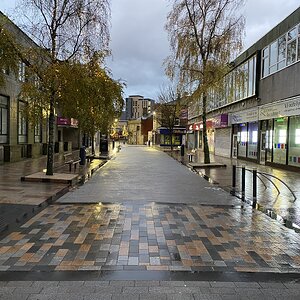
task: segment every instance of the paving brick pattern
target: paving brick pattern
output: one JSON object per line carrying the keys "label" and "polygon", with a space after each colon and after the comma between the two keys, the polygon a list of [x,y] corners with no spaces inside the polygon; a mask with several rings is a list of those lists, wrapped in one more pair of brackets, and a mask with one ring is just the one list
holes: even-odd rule
{"label": "paving brick pattern", "polygon": [[81,300],[100,299],[114,300],[118,299],[143,300],[148,299],[167,300],[176,299],[180,300],[191,299],[211,300],[256,299],[262,300],[291,299],[299,299],[300,295],[300,283],[286,283],[278,282],[274,283],[256,282],[217,282],[195,281],[34,281],[14,281],[12,282],[1,282],[0,291],[0,299],[7,299],[37,300],[46,299]]}
{"label": "paving brick pattern", "polygon": [[280,225],[277,221],[271,220],[263,214],[249,207],[243,209],[237,208],[194,205],[149,203],[145,204],[129,204],[51,205],[23,225],[21,229],[10,234],[0,241],[0,271],[46,271],[123,270],[205,271],[244,272],[300,272],[300,235]]}

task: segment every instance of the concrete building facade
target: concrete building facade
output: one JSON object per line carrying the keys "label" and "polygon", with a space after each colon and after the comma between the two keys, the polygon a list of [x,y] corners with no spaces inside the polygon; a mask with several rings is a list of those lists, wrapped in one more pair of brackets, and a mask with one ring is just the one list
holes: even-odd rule
{"label": "concrete building facade", "polygon": [[[27,75],[27,63],[20,59],[19,64],[19,68],[17,74],[10,70],[5,70],[5,82],[3,86],[0,86],[0,163],[5,162],[12,162],[21,160],[27,158],[36,158],[47,153],[48,127],[48,120],[46,116],[35,124],[31,124],[28,120],[25,113],[27,104],[26,100],[20,98],[20,94],[22,83],[29,79]],[[56,117],[55,130],[55,151],[56,153],[78,149],[80,145],[80,138],[78,126],[78,122],[73,119],[68,119],[58,114]],[[17,43],[26,48],[40,47],[36,43],[27,36],[23,31],[7,18],[4,14],[0,12],[0,21],[11,34]]]}
{"label": "concrete building facade", "polygon": [[[288,168],[300,168],[300,86],[299,82],[300,68],[300,7],[233,61],[233,69],[225,76],[223,92],[219,93],[212,91],[209,96],[208,119],[207,123],[209,147],[211,153],[223,156],[255,161],[260,163]],[[187,139],[189,148],[202,149],[202,138],[201,103],[194,103],[189,109],[189,118]]]}

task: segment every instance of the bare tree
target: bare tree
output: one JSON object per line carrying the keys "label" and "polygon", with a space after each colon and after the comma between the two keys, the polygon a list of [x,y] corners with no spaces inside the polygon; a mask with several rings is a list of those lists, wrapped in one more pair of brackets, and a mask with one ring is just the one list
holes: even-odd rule
{"label": "bare tree", "polygon": [[158,96],[158,102],[156,105],[156,119],[160,126],[166,127],[168,129],[170,142],[171,151],[173,151],[173,143],[174,129],[176,125],[178,125],[182,108],[183,106],[183,101],[178,92],[170,85],[165,87],[161,88],[160,92]]}
{"label": "bare tree", "polygon": [[209,164],[210,160],[206,126],[208,94],[209,89],[216,87],[222,78],[228,71],[228,64],[236,53],[241,50],[244,25],[244,17],[238,16],[238,10],[244,2],[243,0],[172,0],[173,7],[167,18],[166,29],[168,32],[172,53],[166,60],[166,73],[172,79],[176,78],[181,86],[188,90],[190,97],[193,101],[198,101],[201,97],[202,107],[203,133],[204,155],[204,162]]}
{"label": "bare tree", "polygon": [[74,59],[84,62],[88,56],[92,55],[98,51],[108,51],[109,34],[108,25],[110,15],[109,0],[20,0],[20,4],[19,8],[25,19],[22,27],[41,47],[38,52],[34,49],[30,49],[30,64],[28,65],[37,76],[39,80],[38,88],[45,92],[42,98],[44,102],[42,107],[47,109],[49,117],[49,137],[48,142],[47,175],[53,175],[53,159],[55,108],[59,107],[60,85],[60,79],[59,72],[61,61],[69,61]]}

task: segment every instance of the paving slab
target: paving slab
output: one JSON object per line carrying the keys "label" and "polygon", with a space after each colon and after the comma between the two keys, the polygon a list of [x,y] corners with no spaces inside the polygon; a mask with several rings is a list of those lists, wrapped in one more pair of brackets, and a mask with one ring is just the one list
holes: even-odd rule
{"label": "paving slab", "polygon": [[59,199],[59,203],[92,203],[107,202],[111,203],[122,202],[152,202],[175,203],[199,203],[211,205],[240,205],[242,201],[232,196],[221,188],[215,186],[199,176],[184,166],[179,164],[173,159],[166,154],[153,148],[145,147],[124,147],[120,153],[111,160],[90,180],[84,185]]}
{"label": "paving slab", "polygon": [[43,182],[56,183],[67,184],[73,186],[77,183],[79,176],[78,174],[55,173],[52,174],[54,175],[48,175],[47,176],[45,172],[38,172],[36,173],[21,177],[22,182],[23,181],[34,182]]}

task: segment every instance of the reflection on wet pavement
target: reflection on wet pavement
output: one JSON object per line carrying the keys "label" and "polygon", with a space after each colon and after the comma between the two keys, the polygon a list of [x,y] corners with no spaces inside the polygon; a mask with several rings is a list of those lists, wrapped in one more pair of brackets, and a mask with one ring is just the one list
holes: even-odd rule
{"label": "reflection on wet pavement", "polygon": [[159,204],[155,203],[135,204],[105,204],[51,205],[23,225],[21,229],[12,233],[0,241],[0,270],[18,271],[67,270],[142,270],[252,272],[300,272],[300,266],[300,236],[259,212],[250,208],[240,208],[176,204]]}
{"label": "reflection on wet pavement", "polygon": [[[272,180],[281,192],[278,194],[276,189],[267,179],[260,175],[261,180],[257,179],[257,200],[260,206],[265,208],[263,210],[272,210],[284,219],[300,226],[300,176],[298,172],[295,172],[258,164],[247,161],[240,160],[211,155],[211,161],[226,164],[227,168],[198,168],[197,171],[201,173],[201,175],[212,180],[217,185],[230,192],[232,185],[232,166],[233,164],[238,166],[237,173],[237,189],[241,191],[241,168],[243,164],[249,170],[256,168],[260,172],[267,173],[277,177],[281,180],[286,183],[295,195],[297,199],[295,200],[292,193],[278,180],[274,178]],[[246,170],[246,199],[252,201],[252,173]],[[196,152],[195,161],[198,162],[203,162],[203,153],[199,152]],[[174,154],[174,158],[181,160],[181,158],[178,154]],[[188,164],[187,158],[184,156],[184,162]]]}

